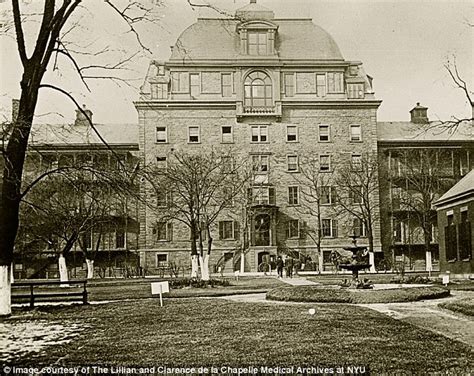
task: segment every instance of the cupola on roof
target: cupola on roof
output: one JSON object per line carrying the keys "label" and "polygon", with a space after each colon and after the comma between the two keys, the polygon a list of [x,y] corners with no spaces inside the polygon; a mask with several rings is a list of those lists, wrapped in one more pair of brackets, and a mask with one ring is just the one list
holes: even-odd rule
{"label": "cupola on roof", "polygon": [[249,4],[241,8],[237,9],[235,15],[237,19],[245,20],[256,19],[274,19],[274,12],[268,8],[258,5],[255,0],[251,0]]}

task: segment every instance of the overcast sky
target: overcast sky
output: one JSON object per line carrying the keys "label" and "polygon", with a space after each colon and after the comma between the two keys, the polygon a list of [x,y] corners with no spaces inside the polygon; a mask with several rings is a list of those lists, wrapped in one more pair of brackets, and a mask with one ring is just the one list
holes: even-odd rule
{"label": "overcast sky", "polygon": [[[456,88],[443,66],[449,58],[456,56],[459,71],[473,89],[474,45],[473,35],[474,27],[469,27],[468,23],[474,24],[474,1],[397,1],[375,0],[366,1],[354,0],[257,0],[258,3],[274,10],[277,18],[300,17],[311,17],[315,23],[330,33],[338,45],[345,59],[362,61],[367,73],[373,77],[376,97],[383,101],[378,113],[378,120],[408,120],[410,109],[418,102],[428,107],[430,119],[446,119],[452,116],[470,116],[470,108],[461,90]],[[107,81],[99,80],[91,84],[91,93],[86,92],[76,78],[72,79],[73,71],[64,68],[47,78],[67,89],[77,97],[80,103],[84,103],[94,112],[94,121],[104,123],[137,122],[137,114],[132,102],[138,98],[139,81],[132,81],[133,87],[119,87]],[[199,16],[217,16],[214,12],[192,9],[185,0],[167,0],[167,6],[159,9],[159,25],[148,27],[144,34],[144,40],[153,51],[153,55],[142,54],[136,58],[131,76],[143,78],[151,58],[166,60],[170,54],[169,46],[173,44],[181,32]],[[0,37],[0,95],[0,108],[4,113],[10,111],[9,104],[12,97],[18,97],[20,74],[18,56],[13,38]],[[125,51],[134,44],[133,37],[121,34],[125,31],[113,16],[105,17],[106,9],[95,0],[84,0],[85,5],[93,4],[94,14],[85,19],[94,19],[96,29],[93,33],[97,40],[119,43]],[[38,121],[63,122],[72,121],[75,107],[66,99],[55,93],[41,91],[37,114],[42,115],[52,112],[59,113],[63,116],[47,115],[38,117]],[[231,13],[237,8],[248,4],[250,0],[208,0],[212,4]]]}

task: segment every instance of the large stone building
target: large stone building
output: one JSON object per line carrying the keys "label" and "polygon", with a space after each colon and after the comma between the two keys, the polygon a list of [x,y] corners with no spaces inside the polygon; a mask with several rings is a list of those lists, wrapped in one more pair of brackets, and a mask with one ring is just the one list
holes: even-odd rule
{"label": "large stone building", "polygon": [[[305,160],[317,159],[318,173],[330,175],[341,165],[360,163],[362,156],[377,153],[377,109],[381,102],[375,98],[370,77],[365,73],[361,62],[345,60],[333,38],[309,19],[274,18],[274,12],[251,1],[248,5],[236,11],[234,18],[200,18],[182,33],[173,47],[169,61],[152,61],[139,100],[135,102],[139,117],[139,141],[141,162],[145,165],[172,163],[172,152],[183,151],[200,153],[213,148],[234,150],[235,156],[252,161],[256,174],[251,184],[254,195],[250,206],[250,247],[244,252],[235,252],[242,246],[234,224],[224,214],[217,220],[230,229],[225,237],[216,230],[210,265],[222,265],[226,270],[239,269],[253,272],[264,262],[290,250],[294,254],[310,256],[319,271],[330,268],[330,253],[347,245],[357,220],[349,214],[342,215],[334,209],[335,186],[325,186],[327,194],[321,206],[321,252],[317,251],[315,243],[301,231],[303,226],[315,228],[317,219],[299,210],[302,187],[296,178]],[[188,228],[178,221],[159,223],[159,212],[143,204],[140,217],[140,258],[150,272],[171,262],[189,265],[190,236]],[[373,227],[374,251],[381,252],[380,230],[377,220]],[[358,223],[359,243],[368,244],[363,224]],[[378,194],[372,194],[371,200],[378,203]],[[374,265],[374,253],[369,255]]]}
{"label": "large stone building", "polygon": [[380,182],[382,245],[388,267],[403,267],[407,270],[428,271],[439,270],[438,229],[436,211],[434,205],[437,199],[474,168],[474,145],[473,128],[470,122],[462,122],[456,125],[449,122],[429,121],[427,108],[418,103],[410,112],[410,121],[386,122],[378,122],[378,142]]}

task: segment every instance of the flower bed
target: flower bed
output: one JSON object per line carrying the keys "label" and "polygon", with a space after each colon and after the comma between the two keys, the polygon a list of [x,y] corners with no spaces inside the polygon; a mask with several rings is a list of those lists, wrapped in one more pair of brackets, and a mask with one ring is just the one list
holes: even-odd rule
{"label": "flower bed", "polygon": [[345,289],[323,288],[316,286],[292,286],[290,287],[280,287],[267,292],[266,299],[271,300],[301,302],[342,303],[355,304],[387,303],[419,301],[419,300],[444,298],[450,295],[450,291],[442,287],[425,287],[397,288],[382,290],[353,290]]}

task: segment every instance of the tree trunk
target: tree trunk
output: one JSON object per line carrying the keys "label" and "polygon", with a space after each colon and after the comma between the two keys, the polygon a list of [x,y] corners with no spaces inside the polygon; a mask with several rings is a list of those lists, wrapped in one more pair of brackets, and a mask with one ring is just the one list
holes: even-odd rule
{"label": "tree trunk", "polygon": [[203,253],[200,257],[201,271],[201,279],[204,281],[208,281],[210,280],[209,265],[209,256],[207,253]]}
{"label": "tree trunk", "polygon": [[[58,259],[58,264],[60,281],[62,282],[68,282],[68,273],[67,269],[66,260],[63,254],[61,254]],[[61,284],[61,287],[66,287],[69,285],[66,283],[65,284]]]}
{"label": "tree trunk", "polygon": [[244,273],[245,271],[245,254],[243,250],[243,248],[241,252],[240,267],[240,273]]}
{"label": "tree trunk", "polygon": [[94,261],[95,260],[86,258],[87,272],[87,279],[93,279],[94,277]]}
{"label": "tree trunk", "polygon": [[10,266],[0,265],[0,316],[7,316],[11,315],[11,277]]}
{"label": "tree trunk", "polygon": [[11,267],[10,272],[11,272],[10,275],[11,273],[10,279],[11,283],[14,283],[14,265],[12,262],[10,269]]}
{"label": "tree trunk", "polygon": [[191,255],[191,278],[198,278],[198,272],[199,268],[198,261],[198,257],[197,253]]}

